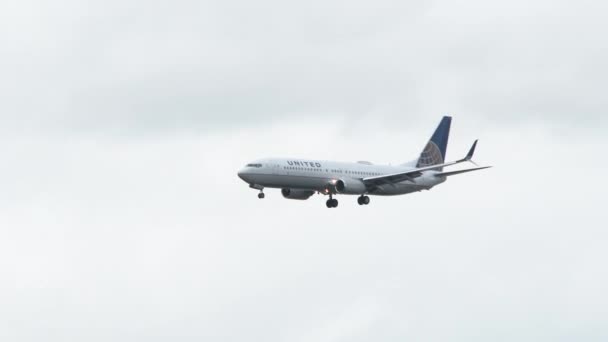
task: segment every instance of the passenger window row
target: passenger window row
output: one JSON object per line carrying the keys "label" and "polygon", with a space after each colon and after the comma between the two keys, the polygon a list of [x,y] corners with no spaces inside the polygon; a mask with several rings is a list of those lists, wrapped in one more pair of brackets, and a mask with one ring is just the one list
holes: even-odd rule
{"label": "passenger window row", "polygon": [[283,167],[284,169],[289,170],[305,171],[309,171],[322,172],[323,170],[324,169],[316,168],[311,168],[293,167]]}
{"label": "passenger window row", "polygon": [[[328,170],[332,173],[345,174],[350,174],[364,176],[375,176],[382,175],[379,173],[371,172],[353,171],[345,170],[347,171],[341,170]],[[313,168],[291,167],[284,167],[286,166],[282,167],[287,170],[304,171],[322,172],[323,170],[324,169],[318,168]]]}

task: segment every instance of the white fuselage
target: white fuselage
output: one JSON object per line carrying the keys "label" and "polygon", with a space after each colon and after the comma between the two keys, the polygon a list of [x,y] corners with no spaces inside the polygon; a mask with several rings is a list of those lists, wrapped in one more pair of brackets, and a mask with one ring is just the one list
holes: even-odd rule
{"label": "white fuselage", "polygon": [[263,159],[249,164],[238,172],[238,176],[253,187],[261,189],[266,188],[278,188],[287,189],[310,190],[322,193],[327,193],[328,185],[339,180],[348,185],[342,194],[359,195],[367,194],[374,195],[400,195],[423,190],[427,190],[445,181],[445,177],[435,176],[439,172],[432,170],[426,171],[414,180],[409,180],[396,183],[378,185],[373,189],[365,188],[361,180],[365,178],[403,172],[411,169],[415,169],[415,165],[402,165],[398,166],[382,165],[374,165],[362,162],[354,163],[299,159]]}

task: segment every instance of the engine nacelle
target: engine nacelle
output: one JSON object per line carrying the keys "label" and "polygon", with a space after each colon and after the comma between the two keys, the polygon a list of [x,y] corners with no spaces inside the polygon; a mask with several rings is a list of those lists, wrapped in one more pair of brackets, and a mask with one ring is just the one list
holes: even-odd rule
{"label": "engine nacelle", "polygon": [[314,191],[308,190],[302,190],[285,188],[281,190],[281,192],[284,198],[298,200],[306,200],[311,197],[314,193]]}
{"label": "engine nacelle", "polygon": [[335,193],[348,194],[354,195],[363,194],[367,191],[365,184],[361,180],[355,179],[348,179],[344,180],[341,179],[330,182],[330,190]]}

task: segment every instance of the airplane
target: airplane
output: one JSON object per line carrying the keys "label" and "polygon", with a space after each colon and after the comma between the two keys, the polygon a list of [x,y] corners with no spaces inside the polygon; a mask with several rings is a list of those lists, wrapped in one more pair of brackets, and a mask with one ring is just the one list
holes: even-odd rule
{"label": "airplane", "polygon": [[[475,140],[467,155],[463,158],[452,162],[445,162],[452,117],[444,116],[430,139],[417,159],[400,165],[375,165],[367,161],[351,162],[343,162],[287,158],[262,159],[247,164],[238,172],[238,176],[252,188],[259,191],[258,198],[265,199],[264,188],[279,188],[284,198],[296,200],[306,200],[316,193],[329,196],[326,202],[327,208],[338,208],[338,201],[334,195],[358,195],[358,205],[368,205],[370,201],[369,195],[382,196],[402,195],[429,189],[444,182],[451,176],[484,169],[492,167],[488,166],[479,167],[472,159],[478,140]],[[465,162],[472,162],[476,167],[462,170],[444,171],[445,167],[453,166]]]}

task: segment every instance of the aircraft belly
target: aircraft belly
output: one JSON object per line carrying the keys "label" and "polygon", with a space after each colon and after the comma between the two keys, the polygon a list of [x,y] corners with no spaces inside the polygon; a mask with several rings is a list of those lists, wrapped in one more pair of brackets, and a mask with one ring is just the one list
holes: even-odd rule
{"label": "aircraft belly", "polygon": [[[319,191],[323,191],[326,187],[332,178],[328,178],[321,176],[316,176],[287,174],[257,174],[254,179],[254,183],[261,186],[271,188],[280,188],[303,189]],[[427,190],[444,181],[443,179],[427,179],[423,177],[419,179],[414,183],[408,181],[392,184],[382,184],[373,189],[369,193],[370,195],[389,196],[400,195]]]}
{"label": "aircraft belly", "polygon": [[372,194],[377,195],[386,196],[401,195],[420,191],[429,189],[429,187],[425,185],[420,185],[408,183],[398,183],[396,184],[388,184],[380,185],[377,190],[373,191]]}
{"label": "aircraft belly", "polygon": [[276,188],[308,189],[321,190],[328,184],[329,180],[321,177],[315,177],[291,175],[258,175],[256,178],[256,183],[265,187]]}

